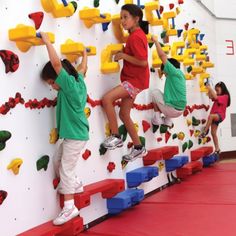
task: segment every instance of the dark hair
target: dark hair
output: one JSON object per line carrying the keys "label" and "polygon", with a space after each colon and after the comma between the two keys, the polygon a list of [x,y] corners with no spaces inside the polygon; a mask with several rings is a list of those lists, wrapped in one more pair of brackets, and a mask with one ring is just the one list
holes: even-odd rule
{"label": "dark hair", "polygon": [[148,21],[143,21],[143,13],[142,9],[138,6],[134,4],[126,4],[122,6],[121,10],[123,10],[127,11],[134,17],[139,17],[139,24],[140,28],[144,31],[145,34],[148,34],[149,30],[148,25],[149,25]]}
{"label": "dark hair", "polygon": [[[180,62],[177,60],[173,58],[169,58],[168,60],[175,68],[180,69]],[[165,70],[164,69],[164,64],[162,64],[161,67],[161,71]]]}
{"label": "dark hair", "polygon": [[[55,81],[57,77],[58,76],[53,67],[51,61],[48,61],[45,65],[43,69],[42,68],[41,77],[44,81],[48,81],[46,80],[51,79]],[[69,75],[72,75],[77,81],[78,75],[78,74],[76,70],[70,62],[66,59],[65,58],[62,62],[61,60],[62,67],[67,71]]]}
{"label": "dark hair", "polygon": [[224,82],[218,82],[215,86],[215,90],[217,87],[221,88],[222,92],[222,95],[228,95],[228,102],[227,107],[229,107],[231,103],[231,99],[230,94]]}

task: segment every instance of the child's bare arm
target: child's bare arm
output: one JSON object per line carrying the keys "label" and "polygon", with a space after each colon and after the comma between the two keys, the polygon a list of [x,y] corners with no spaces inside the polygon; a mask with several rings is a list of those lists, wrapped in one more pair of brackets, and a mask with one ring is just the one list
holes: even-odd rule
{"label": "child's bare arm", "polygon": [[86,48],[83,52],[82,60],[78,67],[78,72],[84,75],[86,74],[87,68],[87,57],[88,59],[87,54]]}
{"label": "child's bare arm", "polygon": [[148,63],[146,60],[141,60],[136,58],[136,57],[128,55],[128,54],[122,52],[118,52],[115,56],[114,59],[115,61],[122,60],[122,59],[127,61],[135,65],[142,67],[146,67]]}
{"label": "child's bare arm", "polygon": [[160,44],[155,36],[152,36],[151,40],[152,38],[152,40],[155,44],[157,52],[159,56],[159,57],[164,65],[165,65],[168,59],[167,55],[166,54],[162,49],[161,45]]}
{"label": "child's bare arm", "polygon": [[208,84],[206,86],[208,90],[208,95],[211,100],[216,100],[217,99],[217,95],[214,89]]}
{"label": "child's bare arm", "polygon": [[56,51],[52,44],[51,43],[47,34],[43,32],[40,32],[42,39],[42,40],[45,44],[46,45],[49,57],[49,58],[56,73],[59,74],[62,68],[62,66],[59,56],[58,56]]}

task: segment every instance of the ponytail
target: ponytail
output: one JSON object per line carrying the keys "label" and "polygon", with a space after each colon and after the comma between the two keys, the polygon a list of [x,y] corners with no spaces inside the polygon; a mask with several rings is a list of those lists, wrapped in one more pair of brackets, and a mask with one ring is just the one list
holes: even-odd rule
{"label": "ponytail", "polygon": [[78,77],[78,73],[74,67],[67,59],[64,59],[60,62],[62,63],[62,67],[68,72],[68,74],[72,75],[77,81]]}

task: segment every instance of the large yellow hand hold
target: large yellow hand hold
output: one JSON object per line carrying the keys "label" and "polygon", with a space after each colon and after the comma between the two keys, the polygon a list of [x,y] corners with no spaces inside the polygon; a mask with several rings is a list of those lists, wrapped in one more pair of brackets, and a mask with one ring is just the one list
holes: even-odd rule
{"label": "large yellow hand hold", "polygon": [[49,139],[50,144],[55,144],[57,142],[58,138],[58,133],[56,128],[53,128],[50,133],[50,141]]}
{"label": "large yellow hand hold", "polygon": [[19,158],[17,158],[11,161],[11,162],[7,167],[8,170],[12,170],[15,175],[18,175],[19,174],[19,170],[23,162],[23,160]]}
{"label": "large yellow hand hold", "polygon": [[[145,13],[147,21],[151,24],[150,25],[154,26],[159,25],[163,25],[163,18],[162,20],[159,12],[160,4],[159,6],[159,1],[155,1],[157,2],[149,2],[145,4]],[[158,12],[158,18],[155,13],[155,16],[153,12],[153,11]]]}

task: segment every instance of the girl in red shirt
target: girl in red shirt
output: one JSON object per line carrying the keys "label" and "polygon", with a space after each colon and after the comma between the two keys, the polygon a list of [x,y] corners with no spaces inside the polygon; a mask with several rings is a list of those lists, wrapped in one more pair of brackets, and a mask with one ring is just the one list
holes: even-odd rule
{"label": "girl in red shirt", "polygon": [[202,138],[206,136],[208,132],[210,127],[211,127],[211,132],[213,140],[215,147],[215,151],[218,155],[220,152],[219,144],[217,134],[218,125],[225,119],[226,115],[226,108],[230,106],[231,102],[230,94],[226,86],[223,82],[220,82],[215,85],[215,90],[211,88],[211,87],[208,82],[205,84],[209,91],[208,94],[209,98],[214,102],[208,118],[208,120],[203,132],[202,133],[199,137]]}
{"label": "girl in red shirt", "polygon": [[133,160],[146,154],[145,147],[142,146],[133,122],[130,116],[130,112],[135,100],[136,95],[149,87],[149,77],[148,54],[148,44],[146,36],[141,27],[144,28],[145,24],[142,20],[143,16],[143,12],[137,5],[131,4],[127,4],[122,7],[120,15],[121,17],[121,23],[124,29],[128,30],[129,34],[124,51],[116,54],[114,60],[118,61],[123,59],[123,68],[120,76],[121,80],[121,84],[114,88],[103,96],[102,103],[108,119],[111,132],[111,135],[101,144],[106,148],[110,150],[123,146],[123,142],[120,135],[119,136],[117,118],[113,104],[116,100],[121,99],[121,103],[119,117],[124,124],[133,142],[134,146],[130,154],[124,156],[124,159],[128,161]]}

